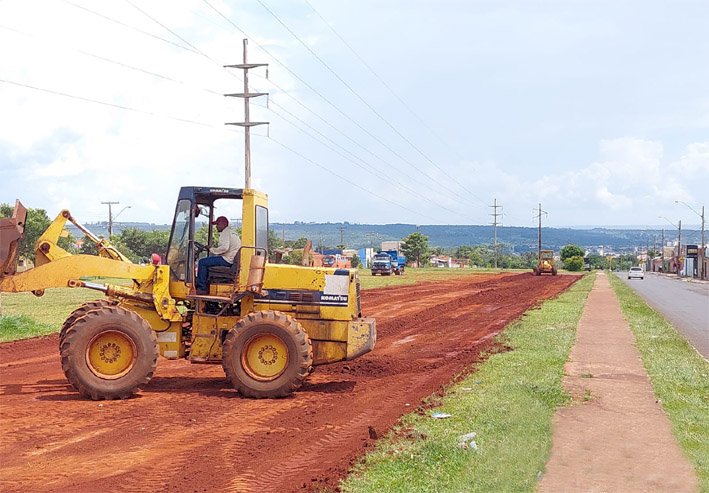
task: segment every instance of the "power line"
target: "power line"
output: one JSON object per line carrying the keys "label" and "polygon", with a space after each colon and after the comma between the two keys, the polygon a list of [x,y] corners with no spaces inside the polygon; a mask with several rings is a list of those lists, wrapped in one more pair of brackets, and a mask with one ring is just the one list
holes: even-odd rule
{"label": "power line", "polygon": [[427,217],[429,219],[436,221],[433,217],[422,214],[412,209],[373,192],[368,189],[324,166],[282,143],[271,137],[267,137],[273,142],[304,160],[322,169],[329,172],[338,178],[363,191],[379,199],[413,213],[419,216]]}
{"label": "power line", "polygon": [[[368,163],[353,155],[353,156],[364,164],[360,164],[320,140],[311,134],[303,130],[279,113],[273,110],[270,110],[284,121],[307,135],[344,159],[351,162],[356,166],[370,173],[387,184],[392,185],[414,195],[417,199],[427,201],[440,208],[465,218],[467,216],[464,214],[449,208],[402,184],[397,181],[393,183],[385,177],[382,177],[380,173]],[[349,152],[330,139],[314,129],[313,130],[318,133],[325,139],[331,142],[335,146],[340,147],[345,152]],[[288,112],[293,117],[297,119],[297,117]],[[362,165],[369,165],[369,168]]]}
{"label": "power line", "polygon": [[189,51],[194,51],[186,47],[173,42],[161,37],[138,28],[125,23],[109,16],[102,14],[83,6],[70,1],[71,0],[61,0],[76,8],[87,12],[104,19],[135,31],[145,35],[159,40],[179,48]]}
{"label": "power line", "polygon": [[[181,36],[164,24],[162,23],[157,19],[138,7],[129,0],[125,0],[128,4],[132,6],[137,10],[139,11],[151,20],[175,36],[188,46],[192,48],[195,53],[199,53],[201,55],[205,57],[214,63],[219,64],[214,59],[210,57],[202,51],[187,40]],[[458,215],[464,216],[462,213],[455,211],[444,206],[443,205],[434,203],[436,205],[448,211]],[[294,127],[312,138],[314,138],[306,132],[305,132],[296,125],[286,119],[283,120],[287,122],[294,126]],[[418,197],[422,197],[422,194],[419,194],[414,191],[410,189],[409,189],[411,193],[412,193]],[[303,123],[307,125],[304,121],[296,117],[289,112],[287,112]],[[375,176],[377,176],[376,170],[374,168],[372,171]],[[284,111],[288,111],[286,109],[281,106],[280,106]],[[258,88],[256,88],[257,92],[260,92]],[[322,141],[317,141],[320,142],[322,146],[323,145]],[[360,146],[364,149],[366,149],[366,147],[362,146]],[[324,136],[322,133],[318,132],[319,134]],[[335,142],[330,140],[332,139],[327,139],[329,140],[334,143]],[[398,186],[398,179],[396,183]],[[328,148],[332,150],[332,148],[328,147]],[[431,200],[427,198],[426,198],[426,200]],[[310,128],[314,128],[312,127],[311,127],[308,125]],[[281,114],[281,118],[283,118]],[[343,133],[343,135],[347,135],[345,134]],[[354,162],[349,160],[355,164]],[[352,141],[355,142],[356,144],[356,141]],[[235,24],[234,27],[236,27]],[[306,109],[308,109],[307,106]],[[325,121],[324,118],[323,121]],[[335,128],[334,125],[333,128]],[[376,154],[375,157],[377,157]],[[350,151],[345,151],[348,152]],[[340,154],[343,157],[342,155]]]}
{"label": "power line", "polygon": [[[129,4],[142,13],[151,20],[175,36],[192,49],[187,51],[189,51],[200,54],[219,66],[219,62],[210,57],[183,37],[181,36],[157,19],[138,7],[129,0],[124,0]],[[277,84],[271,81],[268,81],[271,83],[285,94],[321,120],[329,126],[347,138],[362,149],[367,151],[379,160],[386,163],[381,157],[374,153],[366,147],[360,144],[356,141],[330,123],[301,102]],[[248,35],[221,13],[217,11],[226,20],[231,23],[233,27],[240,31],[245,35]],[[435,204],[446,210],[455,214],[463,216],[463,214],[448,208],[439,204]],[[302,120],[289,113],[294,117],[314,130],[315,130],[312,126],[308,125]],[[304,131],[291,122],[287,122],[289,123],[299,130]],[[414,190],[408,189],[419,197],[423,194],[417,194]],[[288,71],[289,69],[279,61]],[[425,186],[426,183],[417,182]],[[209,6],[214,9],[209,3],[205,2]],[[285,111],[287,111],[281,105],[280,107]],[[351,154],[354,156],[350,151],[345,151]],[[318,131],[319,135],[324,135]],[[372,171],[376,174],[375,170]],[[259,91],[258,87],[256,90]],[[265,49],[265,51],[270,55]],[[307,134],[307,132],[303,132]]]}
{"label": "power line", "polygon": [[4,79],[0,79],[0,83],[4,83],[60,96],[92,103],[138,113],[167,119],[206,127],[217,128],[221,128],[211,124],[200,122],[184,118],[166,115],[122,105],[107,102],[91,98],[71,94],[18,82]]}
{"label": "power line", "polygon": [[253,40],[256,45],[293,76],[327,103],[340,114],[381,145],[404,162],[429,177],[433,181],[437,181],[439,185],[460,198],[464,198],[454,190],[450,188],[443,182],[431,177],[417,166],[409,161],[374,134],[373,134],[358,122],[343,111],[328,98],[297,74],[267,49],[256,41],[253,36],[251,36],[215,7],[207,0],[201,0],[207,5],[215,11],[220,16],[232,25],[237,30]]}
{"label": "power line", "polygon": [[[404,135],[387,119],[379,112],[367,101],[344,79],[326,62],[311,48],[287,25],[261,0],[257,0],[260,5],[270,14],[319,62],[359,100],[383,122],[419,154],[427,161],[449,178],[453,179],[448,173],[435,162],[408,138]],[[478,200],[485,203],[470,191],[466,190]]]}
{"label": "power line", "polygon": [[136,5],[130,0],[123,0],[127,3],[147,17],[154,22],[169,32],[180,40],[192,49],[196,53],[208,59],[214,63],[219,65],[218,62],[207,55],[202,51],[177,33],[162,23],[145,11]]}
{"label": "power line", "polygon": [[[2,82],[40,91],[60,96],[111,107],[144,114],[173,120],[185,123],[193,124],[215,128],[220,128],[213,125],[188,119],[161,114],[128,106],[111,103],[104,101],[45,88],[10,80],[0,80]],[[168,76],[154,72],[148,71],[137,67],[81,50],[75,50],[82,54],[124,67],[125,68],[142,72],[152,76],[172,81],[178,83],[182,82]],[[178,37],[183,42],[190,46],[192,50],[179,45],[175,45],[188,51],[199,54],[204,57],[215,63],[217,62],[188,41],[177,34],[168,27],[161,23],[156,19],[140,9],[138,10],[172,34]],[[400,187],[397,181],[397,187],[407,190],[418,197],[433,203],[450,212],[461,215],[462,214],[437,203],[433,202],[422,194],[417,194],[417,192],[401,184]],[[135,29],[131,26],[98,13],[90,11],[92,13],[106,19],[112,20],[125,27]],[[201,89],[214,94],[222,94],[206,89]],[[16,30],[9,29],[21,34],[29,35]],[[164,38],[153,36],[157,39],[165,41]],[[373,170],[373,174],[377,175],[376,170]],[[307,109],[312,112],[307,106],[303,106]],[[394,202],[391,203],[404,207]],[[300,131],[304,131],[295,125]],[[74,6],[71,2],[66,2]],[[126,2],[134,6],[131,2]],[[168,41],[169,44],[174,45],[174,44]],[[353,142],[357,143],[354,139]],[[326,123],[328,122],[323,119]],[[413,212],[415,211],[408,209]]]}
{"label": "power line", "polygon": [[[170,81],[197,90],[222,97],[222,93],[209,89],[198,87],[172,77],[145,69],[83,50],[69,47],[65,45],[64,49],[72,51],[88,57],[94,58],[104,62],[116,65],[124,68],[142,73],[160,79]],[[41,37],[6,26],[0,25],[0,29],[6,30],[49,44],[56,49],[56,45],[54,41],[50,42],[48,38]]]}

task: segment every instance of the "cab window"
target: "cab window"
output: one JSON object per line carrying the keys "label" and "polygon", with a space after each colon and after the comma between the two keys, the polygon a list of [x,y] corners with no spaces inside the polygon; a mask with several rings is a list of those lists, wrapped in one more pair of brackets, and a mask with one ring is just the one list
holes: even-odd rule
{"label": "cab window", "polygon": [[268,249],[268,212],[267,208],[260,206],[256,206],[256,248]]}
{"label": "cab window", "polygon": [[189,255],[190,225],[191,202],[188,200],[180,200],[177,205],[167,255],[167,264],[169,265],[172,279],[182,281],[190,281],[192,276],[189,275]]}

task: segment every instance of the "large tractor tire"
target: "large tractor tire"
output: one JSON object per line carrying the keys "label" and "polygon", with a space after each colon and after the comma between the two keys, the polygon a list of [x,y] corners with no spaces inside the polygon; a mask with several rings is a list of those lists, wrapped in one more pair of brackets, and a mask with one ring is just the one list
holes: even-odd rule
{"label": "large tractor tire", "polygon": [[103,299],[99,299],[97,300],[89,301],[81,305],[73,311],[72,311],[64,322],[60,331],[59,338],[59,346],[60,350],[67,329],[77,321],[80,318],[90,311],[103,307],[115,305],[115,301]]}
{"label": "large tractor tire", "polygon": [[241,320],[229,331],[223,346],[223,368],[230,383],[245,397],[258,398],[277,398],[286,397],[299,388],[311,370],[313,359],[311,342],[303,327],[293,318],[277,311],[260,311],[249,314]]}
{"label": "large tractor tire", "polygon": [[62,367],[66,377],[82,396],[95,400],[125,399],[133,395],[150,381],[157,366],[158,349],[157,338],[148,323],[137,314],[118,306],[109,305],[96,308],[87,312],[66,329],[60,350]]}

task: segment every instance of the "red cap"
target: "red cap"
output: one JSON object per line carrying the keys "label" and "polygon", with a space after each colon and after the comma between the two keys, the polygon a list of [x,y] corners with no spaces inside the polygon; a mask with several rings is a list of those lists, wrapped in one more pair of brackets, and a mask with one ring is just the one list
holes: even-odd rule
{"label": "red cap", "polygon": [[211,223],[215,225],[221,223],[228,225],[229,223],[228,219],[224,216],[219,216]]}

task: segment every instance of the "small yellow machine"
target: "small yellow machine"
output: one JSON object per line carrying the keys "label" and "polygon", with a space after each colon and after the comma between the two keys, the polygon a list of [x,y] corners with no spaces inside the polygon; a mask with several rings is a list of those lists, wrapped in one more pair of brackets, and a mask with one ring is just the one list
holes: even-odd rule
{"label": "small yellow machine", "polygon": [[[156,368],[158,354],[168,359],[185,358],[194,363],[221,363],[229,381],[244,396],[258,398],[285,397],[299,388],[314,366],[353,359],[372,350],[376,340],[375,320],[361,316],[358,272],[353,269],[315,268],[267,263],[268,203],[266,194],[252,189],[182,187],[179,193],[168,248],[163,261],[155,254],[151,265],[134,265],[105,240],[95,237],[64,209],[35,243],[35,268],[16,273],[17,245],[24,231],[25,210],[18,200],[13,217],[0,220],[0,292],[31,292],[40,297],[47,288],[70,286],[101,290],[107,298],[86,303],[70,314],[60,330],[61,365],[67,378],[81,395],[95,400],[128,398],[149,382]],[[210,225],[219,211],[241,201],[241,248],[232,267],[209,268],[210,293],[197,295],[195,288],[197,258],[213,241],[211,227],[206,247],[194,241],[201,218]],[[99,255],[71,255],[56,244],[69,220],[97,245]],[[131,286],[104,284],[85,280],[92,277],[131,279]]]}
{"label": "small yellow machine", "polygon": [[544,273],[548,273],[557,276],[557,269],[555,265],[554,258],[552,250],[540,250],[537,265],[533,269],[533,271],[536,276],[539,276]]}

